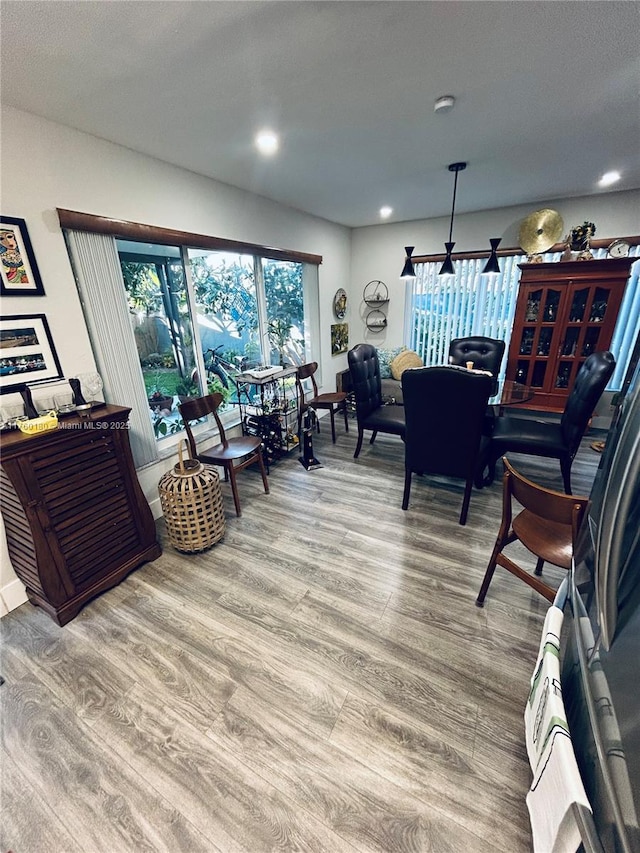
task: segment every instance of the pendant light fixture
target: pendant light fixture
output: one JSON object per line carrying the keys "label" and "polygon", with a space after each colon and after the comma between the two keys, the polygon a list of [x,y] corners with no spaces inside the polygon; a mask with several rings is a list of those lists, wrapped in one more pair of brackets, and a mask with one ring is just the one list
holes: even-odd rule
{"label": "pendant light fixture", "polygon": [[[457,189],[458,173],[467,167],[467,162],[457,162],[449,165],[448,171],[455,173],[450,224],[449,238],[445,244],[446,255],[443,263],[439,271],[439,275],[454,275],[452,256],[452,251],[455,244],[452,239]],[[491,238],[490,242],[491,248],[491,254],[481,274],[496,274],[500,272],[497,254],[497,248],[502,238]],[[405,247],[405,263],[400,277],[406,279],[415,277],[415,271],[412,258],[412,254],[415,247]]]}
{"label": "pendant light fixture", "polygon": [[455,173],[451,216],[449,234],[449,240],[445,244],[446,256],[438,275],[454,275],[454,270],[451,254],[455,244],[452,240],[453,225],[455,209],[455,205],[457,189],[458,173],[467,167],[467,162],[459,162],[448,165],[448,170]]}
{"label": "pendant light fixture", "polygon": [[497,248],[501,241],[501,238],[490,238],[491,253],[482,272],[483,275],[494,274],[500,274],[500,269],[497,254]]}
{"label": "pendant light fixture", "polygon": [[405,263],[400,277],[403,279],[408,279],[415,278],[415,272],[413,264],[411,257],[413,251],[415,247],[405,247]]}

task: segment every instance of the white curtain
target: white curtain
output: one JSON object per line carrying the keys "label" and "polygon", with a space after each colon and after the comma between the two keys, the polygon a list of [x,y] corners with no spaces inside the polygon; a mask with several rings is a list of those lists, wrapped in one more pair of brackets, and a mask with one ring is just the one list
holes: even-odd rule
{"label": "white curtain", "polygon": [[138,356],[120,264],[114,238],[106,235],[66,230],[65,234],[99,373],[103,381],[105,401],[114,404],[131,407],[130,424],[130,440],[135,466],[139,468],[155,461],[158,457],[141,368]]}

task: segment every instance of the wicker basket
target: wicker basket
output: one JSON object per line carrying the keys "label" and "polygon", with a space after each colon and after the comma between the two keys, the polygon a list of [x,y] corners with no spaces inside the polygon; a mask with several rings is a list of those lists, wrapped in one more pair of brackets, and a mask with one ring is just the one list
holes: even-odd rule
{"label": "wicker basket", "polygon": [[182,440],[178,444],[179,462],[161,477],[158,486],[161,504],[167,528],[169,541],[178,550],[188,552],[198,552],[210,547],[221,539],[225,531],[225,519],[219,477],[215,470],[190,457],[183,461]]}

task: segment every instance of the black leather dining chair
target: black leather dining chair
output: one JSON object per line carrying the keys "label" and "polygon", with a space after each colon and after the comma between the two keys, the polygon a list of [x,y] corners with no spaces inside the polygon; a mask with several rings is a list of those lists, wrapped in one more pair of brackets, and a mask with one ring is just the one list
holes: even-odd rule
{"label": "black leather dining chair", "polygon": [[405,511],[408,507],[413,474],[434,474],[465,480],[465,489],[459,522],[462,526],[466,523],[472,487],[480,461],[490,441],[483,433],[485,414],[492,387],[492,380],[489,375],[477,373],[455,366],[440,366],[406,370],[402,375],[402,383],[406,424],[405,433],[405,484],[402,507]]}
{"label": "black leather dining chair", "polygon": [[488,455],[488,476],[485,480],[485,484],[492,482],[495,476],[495,462],[509,452],[554,458],[559,460],[566,495],[571,493],[571,467],[592,414],[615,368],[615,357],[609,352],[596,352],[587,357],[579,369],[572,389],[569,395],[560,421],[554,422],[504,416],[496,419]]}
{"label": "black leather dining chair", "polygon": [[405,423],[403,407],[393,405],[385,406],[382,401],[380,367],[376,347],[363,343],[357,345],[347,353],[353,393],[355,399],[358,430],[358,438],[354,458],[358,458],[362,445],[365,428],[373,432],[369,443],[373,444],[378,432],[389,433],[404,437]]}
{"label": "black leather dining chair", "polygon": [[449,353],[449,364],[462,366],[466,366],[467,362],[473,362],[474,369],[489,371],[493,377],[491,396],[498,392],[498,378],[505,350],[505,341],[483,336],[469,336],[467,337],[454,339],[450,342]]}

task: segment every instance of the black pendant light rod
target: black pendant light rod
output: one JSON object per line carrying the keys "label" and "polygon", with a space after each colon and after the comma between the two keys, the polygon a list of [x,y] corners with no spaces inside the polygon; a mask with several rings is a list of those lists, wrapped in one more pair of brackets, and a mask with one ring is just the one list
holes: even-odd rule
{"label": "black pendant light rod", "polygon": [[458,173],[467,167],[467,162],[456,162],[458,163],[453,163],[448,166],[448,170],[455,173],[454,184],[452,207],[450,224],[449,239],[450,244],[452,240],[452,235],[454,218],[457,187]]}

